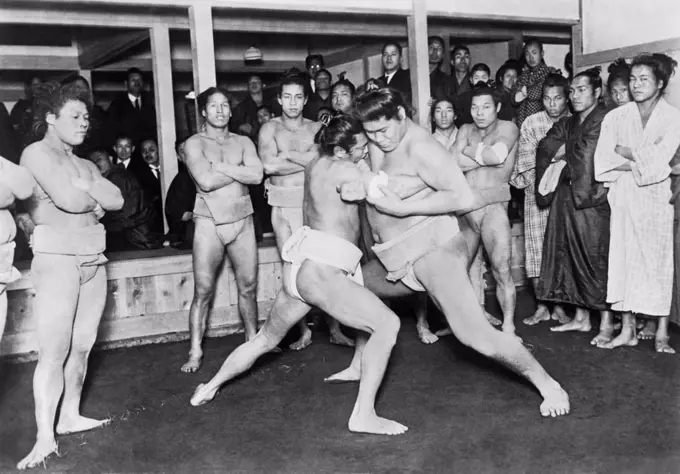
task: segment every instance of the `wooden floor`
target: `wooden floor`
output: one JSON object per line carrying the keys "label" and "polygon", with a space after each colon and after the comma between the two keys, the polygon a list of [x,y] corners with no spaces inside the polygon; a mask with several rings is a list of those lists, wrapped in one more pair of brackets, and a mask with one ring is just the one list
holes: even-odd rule
{"label": "wooden floor", "polygon": [[[195,409],[187,404],[194,387],[214,374],[225,356],[243,340],[240,334],[207,341],[205,369],[187,376],[178,372],[189,348],[185,342],[94,352],[82,411],[86,416],[113,417],[113,423],[105,429],[59,438],[61,456],[48,459],[45,472],[296,473],[603,473],[678,474],[680,465],[679,356],[654,354],[651,341],[632,349],[605,351],[589,346],[593,334],[558,334],[548,331],[551,322],[531,329],[519,324],[521,334],[545,368],[569,390],[573,406],[572,415],[558,419],[541,419],[538,409],[540,397],[527,383],[500,367],[462,347],[451,336],[429,347],[419,343],[411,315],[402,315],[403,325],[379,399],[378,413],[404,423],[411,429],[403,436],[385,437],[350,434],[345,427],[356,395],[357,385],[323,385],[323,377],[348,365],[352,350],[329,345],[325,329],[316,330],[314,343],[306,350],[269,356],[259,362],[251,373],[225,387],[213,403]],[[1,365],[0,418],[0,472],[11,472],[17,461],[30,450],[35,434],[31,386],[34,363]],[[534,311],[530,297],[519,292],[518,319]],[[677,348],[680,336],[672,334]]]}

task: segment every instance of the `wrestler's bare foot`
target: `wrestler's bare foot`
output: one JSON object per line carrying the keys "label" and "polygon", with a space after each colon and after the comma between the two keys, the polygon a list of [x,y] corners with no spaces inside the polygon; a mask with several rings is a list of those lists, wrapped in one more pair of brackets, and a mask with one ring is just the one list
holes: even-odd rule
{"label": "wrestler's bare foot", "polygon": [[638,339],[643,340],[650,340],[655,338],[656,332],[655,326],[653,320],[647,320],[644,322],[644,326],[637,335]]}
{"label": "wrestler's bare foot", "polygon": [[448,328],[441,329],[435,332],[435,335],[439,337],[443,337],[448,336],[453,334],[451,329],[449,328],[451,327],[446,327]]}
{"label": "wrestler's bare foot", "polygon": [[618,336],[610,341],[610,342],[597,345],[600,348],[611,349],[623,346],[633,347],[638,345],[638,339],[635,334],[635,332],[629,329],[624,328]]}
{"label": "wrestler's bare foot", "polygon": [[580,320],[574,319],[559,326],[551,327],[550,330],[554,332],[579,331],[580,332],[588,332],[592,330],[591,324],[589,320]]}
{"label": "wrestler's bare foot", "polygon": [[361,373],[361,368],[350,365],[348,368],[344,370],[325,378],[323,382],[333,383],[359,382]]}
{"label": "wrestler's bare foot", "polygon": [[428,344],[432,344],[438,341],[438,337],[430,331],[429,326],[425,325],[417,324],[417,330],[418,336],[422,343]]}
{"label": "wrestler's bare foot", "polygon": [[202,354],[198,356],[194,356],[190,354],[189,359],[181,368],[181,371],[185,373],[192,373],[198,371],[201,366],[202,358]]}
{"label": "wrestler's bare foot", "polygon": [[348,425],[350,431],[358,433],[378,434],[385,435],[397,435],[405,433],[408,429],[407,427],[397,422],[380,417],[375,412],[369,413],[361,413],[354,411],[351,416]]}
{"label": "wrestler's bare foot", "polygon": [[86,431],[105,426],[111,423],[110,419],[99,420],[85,417],[79,415],[74,418],[64,418],[59,420],[56,429],[56,434],[63,435]]}
{"label": "wrestler's bare foot", "polygon": [[58,454],[58,447],[55,439],[45,440],[46,441],[37,440],[36,443],[30,453],[17,464],[17,470],[23,470],[33,468],[43,464],[47,459],[47,458],[53,454]]}
{"label": "wrestler's bare foot", "polygon": [[219,389],[218,388],[214,389],[210,388],[207,384],[199,384],[196,389],[190,400],[190,404],[193,406],[200,406],[210,402],[214,399]]}
{"label": "wrestler's bare foot", "polygon": [[300,336],[300,338],[288,347],[292,350],[299,351],[304,349],[309,346],[312,342],[312,332],[310,328],[305,326],[305,329]]}
{"label": "wrestler's bare foot", "polygon": [[554,388],[548,390],[542,393],[544,400],[540,407],[541,416],[548,417],[548,416],[555,417],[569,414],[570,408],[569,396],[558,383]]}
{"label": "wrestler's bare foot", "polygon": [[601,329],[597,336],[591,340],[590,344],[594,346],[599,346],[611,342],[613,338],[614,328],[613,326],[609,327],[610,328]]}
{"label": "wrestler's bare foot", "polygon": [[489,313],[485,311],[485,315],[489,323],[494,326],[498,326],[502,325],[502,321]]}
{"label": "wrestler's bare foot", "polygon": [[663,338],[656,338],[655,343],[655,348],[656,352],[661,353],[668,353],[673,354],[676,352],[669,344],[669,339],[670,338],[667,337]]}
{"label": "wrestler's bare foot", "polygon": [[544,321],[548,321],[552,318],[548,309],[545,305],[539,304],[537,309],[535,313],[530,317],[525,318],[522,322],[526,325],[532,326]]}
{"label": "wrestler's bare foot", "polygon": [[330,337],[330,342],[333,344],[345,346],[350,347],[355,347],[355,341],[348,337],[338,328],[336,331],[331,330]]}
{"label": "wrestler's bare foot", "polygon": [[560,305],[555,305],[555,306],[551,315],[551,319],[557,321],[561,324],[569,323],[572,319],[565,313],[564,308]]}

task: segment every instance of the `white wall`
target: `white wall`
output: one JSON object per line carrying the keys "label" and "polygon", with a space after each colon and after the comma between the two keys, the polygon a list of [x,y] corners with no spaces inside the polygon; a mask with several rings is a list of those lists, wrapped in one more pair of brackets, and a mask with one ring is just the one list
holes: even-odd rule
{"label": "white wall", "polygon": [[680,0],[652,0],[644,2],[636,0],[583,0],[583,50],[585,54],[636,45],[680,36],[678,25],[680,21]]}
{"label": "white wall", "polygon": [[509,57],[509,49],[508,42],[499,42],[497,43],[469,44],[468,46],[470,50],[471,62],[471,67],[478,63],[485,63],[491,70],[491,79],[493,80],[496,72]]}
{"label": "white wall", "polygon": [[553,18],[567,20],[579,20],[579,0],[457,0],[426,0],[427,10],[432,11],[448,12],[469,15],[494,15],[514,17]]}

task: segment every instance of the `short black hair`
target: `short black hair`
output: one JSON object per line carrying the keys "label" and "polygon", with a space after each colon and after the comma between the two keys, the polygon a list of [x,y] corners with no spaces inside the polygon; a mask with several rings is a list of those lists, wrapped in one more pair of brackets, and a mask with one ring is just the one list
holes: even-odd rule
{"label": "short black hair", "polygon": [[315,80],[316,78],[316,77],[323,73],[327,74],[329,76],[329,80],[332,81],[332,76],[331,72],[324,68],[320,68],[316,73],[314,77]]}
{"label": "short black hair", "polygon": [[344,78],[339,80],[332,85],[331,91],[331,95],[336,87],[343,86],[347,87],[350,91],[352,96],[354,96],[356,92],[356,89],[353,83],[347,79]]}
{"label": "short black hair", "polygon": [[464,51],[470,54],[470,52],[469,47],[463,44],[456,44],[451,50],[451,56],[455,56],[455,53],[460,50],[460,51]]}
{"label": "short black hair", "polygon": [[143,78],[143,74],[141,70],[140,69],[136,67],[131,67],[133,68],[129,68],[126,72],[126,80],[129,80],[130,75],[134,74],[138,74],[139,75]]}
{"label": "short black hair", "polygon": [[674,73],[678,63],[668,55],[660,53],[656,53],[652,54],[640,54],[633,58],[631,64],[631,68],[638,66],[646,66],[651,69],[657,81],[663,81],[663,86],[660,90],[661,95],[667,87],[670,78]]}
{"label": "short black hair", "polygon": [[409,118],[412,114],[412,109],[406,102],[403,96],[400,92],[392,88],[387,87],[376,90],[366,91],[355,98],[355,108],[354,115],[363,122],[376,121],[382,118],[389,120],[398,117],[398,111],[401,106],[404,110]]}
{"label": "short black hair", "polygon": [[313,60],[317,60],[319,61],[322,68],[325,66],[324,61],[323,55],[319,54],[311,54],[306,57],[305,62],[305,66],[308,70]]}
{"label": "short black hair", "polygon": [[284,86],[289,85],[298,85],[302,87],[304,97],[307,97],[307,93],[308,85],[304,78],[300,75],[296,74],[291,74],[293,75],[288,75],[284,77],[280,83],[278,91],[278,96],[280,97],[282,93]]}
{"label": "short black hair", "polygon": [[543,83],[542,89],[542,93],[545,94],[545,89],[553,87],[559,87],[563,89],[563,93],[567,98],[569,95],[569,81],[565,77],[560,74],[554,73],[549,73]]}
{"label": "short black hair", "polygon": [[356,142],[355,137],[363,132],[363,127],[361,122],[356,118],[350,115],[342,114],[331,119],[327,125],[320,128],[315,137],[314,141],[319,147],[321,154],[329,156],[334,154],[334,148],[337,146],[348,152]]}
{"label": "short black hair", "polygon": [[444,41],[442,37],[440,36],[434,35],[428,37],[428,46],[434,43],[435,42],[440,42],[443,48],[444,46]]}
{"label": "short black hair", "polygon": [[496,106],[500,103],[500,97],[498,92],[493,88],[488,85],[488,83],[479,82],[473,86],[473,90],[471,98],[488,95],[492,97],[493,101]]}
{"label": "short black hair", "polygon": [[394,40],[390,40],[386,42],[382,46],[381,50],[381,54],[384,54],[386,47],[391,46],[395,46],[398,50],[400,57],[403,53],[402,52],[402,47],[400,43],[398,41]]}
{"label": "short black hair", "polygon": [[229,94],[226,89],[221,86],[212,86],[200,93],[197,99],[198,106],[199,112],[203,112],[210,98],[214,95],[219,93],[225,96],[229,101]]}

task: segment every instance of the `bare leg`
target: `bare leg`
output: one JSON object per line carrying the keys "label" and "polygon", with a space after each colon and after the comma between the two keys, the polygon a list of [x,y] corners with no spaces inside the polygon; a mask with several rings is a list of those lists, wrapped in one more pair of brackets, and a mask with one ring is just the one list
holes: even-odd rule
{"label": "bare leg", "polygon": [[[284,244],[291,236],[296,229],[292,229],[291,225],[283,213],[282,209],[278,207],[272,207],[271,216],[272,227],[274,231],[276,241],[279,252],[281,253]],[[298,351],[307,348],[312,342],[312,332],[308,324],[306,316],[298,322],[298,328],[300,335],[299,339],[293,343],[289,345],[289,349]]]}
{"label": "bare leg", "polygon": [[[486,311],[485,306],[484,262],[484,258],[483,251],[481,247],[481,237],[480,232],[474,229],[480,229],[486,212],[486,208],[467,214],[464,219],[459,219],[461,234],[466,242],[467,252],[467,262],[468,276],[477,295],[479,303],[482,308],[489,323],[495,326],[499,326],[503,322]],[[444,336],[452,334],[450,328],[437,331],[436,336]]]}
{"label": "bare leg", "polygon": [[350,366],[342,371],[328,377],[323,380],[326,382],[332,383],[355,382],[359,382],[361,375],[361,363],[363,355],[363,351],[369,338],[369,334],[362,331],[358,331],[357,334],[355,350]]}
{"label": "bare leg", "polygon": [[86,374],[89,355],[92,348],[95,343],[100,322],[106,302],[107,288],[106,268],[100,265],[96,270],[95,276],[81,287],[72,335],[71,349],[64,368],[64,394],[56,430],[58,435],[90,430],[107,424],[111,421],[107,419],[102,420],[83,417],[80,413],[80,406],[83,386]]}
{"label": "bare leg", "polygon": [[38,466],[57,450],[54,428],[57,407],[64,389],[64,364],[70,349],[73,326],[80,289],[80,275],[72,257],[59,255],[35,254],[31,269],[36,292],[33,304],[38,342],[38,359],[33,380],[33,390],[37,431],[36,443],[30,453],[18,463],[17,468],[21,470]]}
{"label": "bare leg", "polygon": [[669,345],[669,338],[668,329],[669,319],[668,315],[663,317],[659,317],[658,320],[657,329],[655,337],[655,348],[656,352],[663,353],[670,353],[674,354],[675,350]]}
{"label": "bare leg", "polygon": [[650,340],[655,338],[656,332],[655,322],[653,318],[648,318],[644,320],[644,326],[638,334],[638,339],[643,340]]}
{"label": "bare leg", "polygon": [[341,329],[340,324],[337,320],[327,315],[326,320],[329,327],[330,333],[330,343],[350,347],[355,347],[355,341],[350,338],[343,333]]}
{"label": "bare leg", "polygon": [[391,282],[386,279],[387,274],[386,270],[379,260],[370,260],[366,265],[362,265],[362,270],[364,282],[364,287],[379,297],[386,299],[398,298],[414,294],[415,292],[401,282]]}
{"label": "bare leg", "polygon": [[[415,263],[414,268],[416,276],[427,289],[434,301],[442,310],[453,332],[462,343],[495,360],[528,379],[539,391],[544,399],[540,409],[542,416],[556,416],[568,414],[570,408],[568,395],[560,386],[543,368],[515,336],[496,330],[488,323],[476,298],[465,268],[463,239],[455,238],[446,247],[425,256]],[[449,291],[451,287],[456,288],[456,292]]]}
{"label": "bare leg", "polygon": [[196,372],[200,367],[203,354],[202,349],[202,342],[206,329],[208,314],[214,295],[216,281],[218,270],[222,266],[224,257],[224,247],[211,220],[200,218],[195,220],[195,228],[193,248],[194,288],[194,295],[189,312],[190,346],[189,359],[181,368],[182,372]]}
{"label": "bare leg", "polygon": [[[542,301],[537,301],[537,308],[534,314],[530,317],[524,318],[523,323],[527,325],[532,326],[544,321],[549,321],[551,318],[550,312],[546,304],[541,302]],[[531,278],[532,286],[535,294],[537,294],[538,278]]]}
{"label": "bare leg", "polygon": [[254,337],[257,332],[257,320],[258,316],[257,301],[258,266],[258,255],[252,215],[247,218],[243,231],[227,247],[227,253],[232,265],[238,290],[238,305],[240,316],[244,326],[246,341]]}
{"label": "bare leg", "polygon": [[299,300],[289,297],[283,289],[277,295],[273,307],[266,321],[255,337],[238,346],[227,358],[219,370],[210,381],[197,387],[190,401],[191,405],[196,406],[205,404],[213,400],[221,386],[232,379],[250,369],[257,359],[277,346],[285,336],[292,326],[296,323],[310,310],[310,306]]}
{"label": "bare leg", "polygon": [[600,348],[612,349],[617,347],[626,346],[635,346],[639,343],[636,334],[636,319],[634,314],[630,312],[624,312],[622,315],[622,326],[620,334],[615,338],[609,342],[596,345]]}
{"label": "bare leg", "polygon": [[438,337],[430,331],[429,324],[427,318],[427,309],[428,297],[426,293],[422,292],[416,294],[413,299],[417,323],[417,331],[420,341],[426,344],[431,344],[438,341]]}
{"label": "bare leg", "polygon": [[510,224],[507,214],[507,205],[501,204],[494,204],[489,206],[482,224],[482,241],[489,257],[490,265],[496,284],[496,295],[502,309],[503,316],[502,331],[511,334],[515,334],[514,318],[516,303],[516,290],[511,271],[511,255],[512,241]]}
{"label": "bare leg", "polygon": [[601,311],[601,319],[599,332],[597,336],[591,341],[591,345],[598,346],[602,344],[606,344],[612,341],[613,337],[614,330],[613,313],[612,311]]}
{"label": "bare leg", "polygon": [[397,316],[392,312],[371,292],[347,278],[343,273],[334,268],[306,261],[300,270],[297,281],[300,293],[309,303],[313,304],[346,325],[370,334],[361,354],[361,377],[358,396],[348,424],[350,431],[378,434],[394,435],[403,433],[408,429],[399,423],[377,416],[375,409],[375,398],[386,368],[391,352],[396,340],[400,324]]}
{"label": "bare leg", "polygon": [[580,332],[588,332],[592,329],[590,318],[590,313],[588,309],[578,307],[576,310],[575,316],[573,320],[559,326],[551,327],[550,330],[554,332],[579,331]]}

